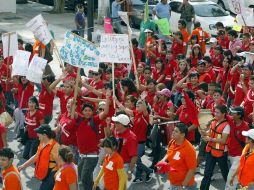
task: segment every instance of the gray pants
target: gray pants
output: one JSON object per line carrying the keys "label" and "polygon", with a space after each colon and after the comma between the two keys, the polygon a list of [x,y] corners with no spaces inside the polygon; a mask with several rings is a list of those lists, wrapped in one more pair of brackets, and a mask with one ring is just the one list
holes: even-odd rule
{"label": "gray pants", "polygon": [[191,20],[190,22],[186,22],[186,26],[189,36],[192,32],[192,26],[193,22]]}
{"label": "gray pants", "polygon": [[20,108],[16,108],[14,112],[14,116],[15,124],[14,131],[17,135],[18,134],[20,129],[24,129],[25,117],[24,113],[23,112]]}
{"label": "gray pants", "polygon": [[80,190],[92,190],[93,184],[93,173],[98,161],[98,157],[81,157],[79,158],[78,167],[78,179],[80,185],[81,183],[81,187]]}

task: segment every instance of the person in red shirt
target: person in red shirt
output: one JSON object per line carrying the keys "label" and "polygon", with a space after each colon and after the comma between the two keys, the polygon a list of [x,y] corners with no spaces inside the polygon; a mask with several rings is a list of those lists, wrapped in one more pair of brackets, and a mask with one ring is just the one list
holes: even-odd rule
{"label": "person in red shirt", "polygon": [[214,49],[214,53],[211,57],[211,58],[213,65],[213,69],[217,74],[219,71],[221,67],[222,69],[222,63],[224,58],[223,54],[223,50],[221,46],[219,45],[217,45]]}
{"label": "person in red shirt", "polygon": [[201,59],[198,63],[197,67],[197,71],[199,76],[198,80],[199,84],[204,82],[208,84],[211,83],[211,76],[207,73],[206,68],[206,61],[202,60]]}
{"label": "person in red shirt", "polygon": [[15,125],[14,130],[16,134],[17,132],[17,137],[20,137],[21,134],[23,134],[24,128],[25,117],[24,115],[26,112],[28,106],[28,102],[29,98],[33,95],[34,91],[34,84],[30,82],[23,76],[22,75],[19,79],[19,83],[16,89],[11,90],[15,93],[17,93],[18,99],[18,108],[15,109],[14,114]]}
{"label": "person in red shirt", "polygon": [[243,104],[245,112],[244,119],[245,121],[253,124],[253,116],[251,116],[251,113],[253,113],[254,96],[254,76],[251,76],[249,82],[249,89],[243,101]]}
{"label": "person in red shirt", "polygon": [[28,138],[25,143],[25,147],[23,153],[23,157],[24,159],[28,159],[35,155],[38,147],[39,143],[38,137],[34,129],[38,128],[40,125],[44,123],[44,119],[43,114],[39,109],[39,104],[37,99],[35,96],[31,96],[29,99],[28,104],[28,110],[25,117],[26,130],[28,135]]}
{"label": "person in red shirt", "polygon": [[191,65],[189,66],[194,67],[196,68],[199,60],[202,60],[203,57],[200,45],[196,44],[195,44],[192,49],[191,52],[191,54],[189,58],[190,58]]}
{"label": "person in red shirt", "polygon": [[156,88],[157,82],[153,79],[151,79],[147,81],[147,88],[146,88],[147,90],[143,92],[146,92],[145,100],[150,104],[151,107],[154,103],[154,98],[156,94]]}
{"label": "person in red shirt", "polygon": [[221,83],[221,88],[223,92],[224,96],[225,95],[228,93],[229,83],[230,82],[228,82],[230,78],[229,79],[231,62],[229,59],[230,58],[225,57],[223,60],[223,69],[222,67],[219,71],[219,73],[216,80],[217,83]]}
{"label": "person in red shirt", "polygon": [[84,189],[92,189],[93,185],[93,172],[96,166],[98,161],[99,149],[99,140],[98,135],[99,125],[103,119],[105,119],[108,113],[109,109],[109,98],[111,94],[107,93],[106,100],[105,110],[97,115],[94,115],[94,109],[92,105],[88,103],[83,104],[82,113],[76,133],[77,141],[77,145],[80,157],[78,163],[78,170],[79,176],[83,176],[79,179],[79,181],[82,185]]}
{"label": "person in red shirt", "polygon": [[238,181],[239,180],[235,179],[232,187],[229,183],[232,177],[236,171],[239,165],[240,159],[242,152],[242,151],[245,146],[245,138],[242,134],[242,131],[248,131],[249,129],[248,123],[243,120],[244,118],[244,108],[240,107],[236,107],[229,110],[232,117],[228,117],[228,121],[230,126],[230,132],[228,142],[228,152],[229,158],[231,165],[231,167],[229,171],[226,186],[226,188],[232,189],[236,189],[237,183],[238,185]]}
{"label": "person in red shirt", "polygon": [[146,31],[146,36],[145,49],[146,61],[146,65],[151,66],[153,65],[156,57],[156,49],[155,45],[156,41],[155,40],[157,39],[153,39],[152,35],[153,33],[154,32],[148,29]]}
{"label": "person in red shirt", "polygon": [[148,168],[147,166],[142,163],[141,157],[144,155],[145,151],[145,145],[147,138],[147,133],[149,122],[149,116],[147,104],[144,100],[138,100],[136,104],[136,108],[134,111],[126,108],[117,101],[117,103],[118,107],[131,117],[134,117],[133,123],[133,127],[131,129],[137,137],[138,145],[138,155],[136,171],[135,178],[132,183],[138,183],[143,182],[142,176],[141,175],[143,171],[146,173],[146,177],[145,182],[148,182],[152,179],[150,175],[152,172],[153,174],[153,170]]}
{"label": "person in red shirt", "polygon": [[125,79],[122,79],[120,83],[121,83],[122,89],[121,100],[124,102],[127,96],[130,95],[131,95],[137,98],[138,96],[138,92],[136,87],[134,83],[131,79],[127,78],[123,78]]}
{"label": "person in red shirt", "polygon": [[215,88],[213,92],[213,93],[212,97],[213,101],[211,104],[207,105],[207,108],[210,109],[213,114],[214,114],[215,110],[216,107],[218,106],[225,105],[225,101],[222,96],[222,90],[219,88]]}
{"label": "person in red shirt", "polygon": [[186,21],[184,19],[180,19],[179,21],[178,19],[178,28],[181,33],[182,33],[183,39],[183,45],[185,50],[185,54],[183,55],[186,55],[188,47],[189,38],[189,34],[186,27]]}
{"label": "person in red shirt", "polygon": [[42,112],[43,112],[44,116],[44,122],[45,124],[49,124],[51,122],[53,115],[52,117],[53,107],[53,103],[55,95],[54,90],[53,92],[50,88],[50,86],[55,80],[55,76],[51,75],[46,75],[48,76],[43,77],[42,84],[42,89],[39,95],[39,107]]}
{"label": "person in red shirt", "polygon": [[214,48],[218,45],[217,40],[216,38],[210,38],[210,42],[209,40],[210,43],[209,43],[211,46],[209,52],[209,53],[211,57],[214,56]]}
{"label": "person in red shirt", "polygon": [[249,33],[244,33],[242,39],[242,43],[241,50],[244,51],[249,51],[250,49],[250,39],[251,37]]}
{"label": "person in red shirt", "polygon": [[1,123],[0,124],[0,150],[4,148],[5,147],[7,147],[7,141],[6,136],[7,138],[7,132],[8,132],[4,125]]}
{"label": "person in red shirt", "polygon": [[168,50],[167,53],[166,59],[167,63],[166,62],[164,71],[165,77],[165,83],[167,87],[167,88],[171,90],[174,82],[174,77],[175,71],[177,71],[178,70],[177,65],[177,61],[174,59],[172,50]]}
{"label": "person in red shirt", "polygon": [[205,69],[206,71],[209,75],[211,79],[211,82],[216,82],[216,78],[217,78],[216,74],[213,69],[213,64],[211,58],[208,56],[204,56],[203,60],[205,61],[206,65],[206,69]]}
{"label": "person in red shirt", "polygon": [[[136,69],[138,64],[140,61],[141,63],[142,55],[142,50],[138,48],[138,42],[136,38],[134,38],[132,39],[133,51],[135,59]],[[133,80],[135,80],[134,69],[134,61],[131,66],[130,74],[129,77]]]}
{"label": "person in red shirt", "polygon": [[155,67],[152,71],[152,77],[155,81],[156,80],[157,83],[165,83],[165,79],[164,68],[165,66],[163,61],[159,58],[157,58],[155,62]]}
{"label": "person in red shirt", "polygon": [[125,169],[127,173],[129,182],[132,178],[132,174],[134,170],[137,161],[138,155],[138,143],[136,135],[131,131],[129,127],[130,123],[130,120],[128,116],[124,114],[120,114],[112,118],[113,123],[114,121],[115,127],[115,137],[120,140],[118,140],[118,151],[121,156],[123,159],[125,165]]}
{"label": "person in red shirt", "polygon": [[[93,87],[97,90],[99,90],[99,91],[103,89],[104,87],[103,81],[101,80],[102,72],[100,69],[98,72],[93,71],[92,74],[93,77],[89,84],[89,85]],[[97,98],[99,97],[95,94],[91,93],[89,95],[90,98]]]}
{"label": "person in red shirt", "polygon": [[169,38],[172,42],[171,50],[173,53],[173,57],[176,58],[178,54],[185,54],[185,48],[184,44],[183,37],[182,33],[179,31],[174,34],[170,36],[168,36]]}
{"label": "person in red shirt", "polygon": [[167,52],[167,46],[165,40],[159,39],[158,42],[158,56],[156,57],[158,57],[163,61],[165,61]]}
{"label": "person in red shirt", "polygon": [[5,97],[3,91],[2,85],[0,83],[0,114],[4,112],[5,111],[6,103]]}
{"label": "person in red shirt", "polygon": [[224,50],[229,49],[229,42],[230,42],[228,37],[225,32],[225,30],[219,30],[218,33],[218,43],[223,49]]}

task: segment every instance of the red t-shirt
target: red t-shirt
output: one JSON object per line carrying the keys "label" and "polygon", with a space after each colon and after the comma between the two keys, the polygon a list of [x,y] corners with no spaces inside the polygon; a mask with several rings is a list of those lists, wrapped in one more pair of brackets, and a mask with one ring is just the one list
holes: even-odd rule
{"label": "red t-shirt", "polygon": [[129,129],[126,129],[123,133],[119,133],[115,135],[117,136],[115,137],[123,139],[123,142],[122,147],[120,153],[120,154],[124,161],[124,163],[130,163],[132,157],[137,156],[138,154],[138,143],[136,135]]}
{"label": "red t-shirt", "polygon": [[53,103],[55,95],[55,93],[53,91],[50,93],[47,91],[45,86],[42,82],[42,89],[39,95],[39,106],[42,112],[46,115],[52,115],[53,107]]}
{"label": "red t-shirt", "polygon": [[221,68],[219,71],[219,75],[221,83],[221,88],[224,92],[225,85],[226,83],[229,79],[229,70],[227,73],[224,68]]}
{"label": "red t-shirt", "polygon": [[[176,114],[177,115],[179,116],[179,121],[183,123],[188,126],[192,125],[190,117],[192,116],[188,115],[186,108],[185,109],[183,105],[182,105],[177,109]],[[191,142],[194,142],[195,140],[195,130],[191,131],[190,131],[187,136],[186,138]]]}
{"label": "red t-shirt", "polygon": [[146,101],[152,106],[154,104],[154,100],[155,92],[153,93],[147,91]]}
{"label": "red t-shirt", "polygon": [[211,58],[213,65],[215,71],[218,72],[219,72],[219,69],[222,68],[222,65],[224,57],[223,54],[215,55],[215,53],[212,57],[211,55]]}
{"label": "red t-shirt", "polygon": [[244,51],[250,51],[250,44],[249,43],[245,45],[245,44],[242,43],[241,50]]}
{"label": "red t-shirt", "polygon": [[[89,121],[85,119],[82,119],[84,120],[80,123],[76,132],[77,140],[77,145],[78,149],[81,154],[87,154],[97,152],[97,153],[99,152],[99,148],[98,146],[99,142],[99,138],[98,135],[89,123]],[[101,121],[98,114],[97,116],[93,116],[93,121],[95,125],[96,130],[98,131],[99,129],[99,125]]]}
{"label": "red t-shirt", "polygon": [[230,127],[230,133],[228,141],[228,150],[229,156],[233,156],[231,157],[237,156],[241,156],[243,148],[238,141],[238,140],[244,143],[246,138],[242,135],[242,131],[248,131],[249,129],[248,123],[244,121],[238,126],[236,126],[236,124],[232,118],[230,119],[228,119],[228,120]]}
{"label": "red t-shirt", "polygon": [[[244,99],[246,95],[243,90],[242,87],[243,86],[239,83],[240,84],[237,84],[235,91],[236,96],[235,97],[234,99],[233,106],[240,106]],[[247,88],[248,88],[249,78],[245,78],[247,79],[244,79],[244,83]]]}
{"label": "red t-shirt", "polygon": [[10,85],[8,85],[6,84],[6,80],[2,80],[8,78],[9,78],[11,73],[10,69],[7,69],[7,65],[3,63],[0,69],[0,81],[4,92],[9,91],[10,91]]}
{"label": "red t-shirt", "polygon": [[134,111],[134,116],[133,127],[131,129],[137,137],[137,141],[140,143],[141,142],[145,142],[147,138],[147,130],[149,123],[149,114],[146,115],[146,116],[142,113],[140,113],[136,111]]}
{"label": "red t-shirt", "polygon": [[0,93],[0,114],[4,112],[5,110],[6,102],[5,98],[4,93]]}
{"label": "red t-shirt", "polygon": [[201,58],[195,57],[193,57],[192,55],[189,57],[191,62],[191,67],[195,67],[196,69],[198,61],[203,59],[202,58],[201,56]]}
{"label": "red t-shirt", "polygon": [[[161,76],[163,74],[164,74],[162,70],[162,72],[158,71],[155,67],[152,71],[152,75],[153,79],[157,81]],[[160,82],[161,83],[165,83],[165,75]]]}
{"label": "red t-shirt", "polygon": [[77,146],[77,139],[76,135],[77,127],[77,121],[76,119],[72,119],[71,116],[67,116],[67,112],[63,114],[60,117],[58,124],[61,128],[61,140],[62,144],[67,145],[67,146],[72,145]]}
{"label": "red t-shirt", "polygon": [[40,125],[40,121],[44,120],[44,116],[42,112],[40,110],[36,110],[36,112],[32,115],[31,116],[30,111],[28,111],[25,117],[25,122],[27,126],[28,134],[29,138],[32,139],[37,138],[37,133],[33,130],[39,127]]}
{"label": "red t-shirt", "polygon": [[29,98],[33,95],[34,91],[34,85],[29,82],[28,82],[25,88],[26,89],[22,89],[24,88],[24,86],[21,82],[18,86],[18,98],[19,108],[27,108],[28,106],[28,102]]}
{"label": "red t-shirt", "polygon": [[164,102],[164,103],[159,102],[155,104],[153,104],[153,108],[156,115],[158,115],[162,117],[167,117],[167,111],[168,105],[167,107],[168,102]]}
{"label": "red t-shirt", "polygon": [[254,92],[253,94],[252,90],[248,90],[248,91],[244,99],[244,103],[245,117],[244,116],[245,121],[250,122],[252,122],[252,118],[251,120],[250,115],[253,111],[253,108],[252,104],[254,103]]}
{"label": "red t-shirt", "polygon": [[7,132],[7,130],[0,122],[0,151],[3,147],[3,141],[1,136],[3,136],[1,135]]}
{"label": "red t-shirt", "polygon": [[173,53],[173,57],[176,58],[178,54],[184,54],[185,52],[184,43],[182,42],[180,43],[175,40],[173,40],[172,44],[171,49]]}
{"label": "red t-shirt", "polygon": [[169,61],[165,66],[164,75],[165,73],[165,80],[168,81],[174,81],[174,77],[173,76],[176,69],[177,71],[177,63],[175,59],[171,59],[173,60],[169,60]]}
{"label": "red t-shirt", "polygon": [[[138,48],[133,48],[134,56],[135,56],[136,68],[137,66],[141,60],[142,58],[142,50]],[[130,72],[131,71],[133,74],[134,72],[134,63],[132,63],[131,68]]]}
{"label": "red t-shirt", "polygon": [[208,73],[210,77],[212,82],[216,82],[216,76],[217,78],[216,74],[212,68],[208,71],[206,72]]}
{"label": "red t-shirt", "polygon": [[56,91],[56,95],[60,100],[60,109],[61,113],[63,113],[67,112],[67,109],[66,108],[68,100],[74,97],[74,92],[72,92],[69,96],[65,95],[65,92],[63,90],[59,89]]}
{"label": "red t-shirt", "polygon": [[[97,90],[103,89],[104,88],[104,84],[102,80],[101,80],[97,82],[93,80],[90,82],[90,86],[91,86]],[[89,93],[89,97],[92,98],[98,98],[98,96],[93,93]]]}
{"label": "red t-shirt", "polygon": [[222,39],[223,38],[218,37],[218,43],[222,48],[223,49],[229,49],[229,41],[230,43],[228,36],[224,36],[226,37]]}

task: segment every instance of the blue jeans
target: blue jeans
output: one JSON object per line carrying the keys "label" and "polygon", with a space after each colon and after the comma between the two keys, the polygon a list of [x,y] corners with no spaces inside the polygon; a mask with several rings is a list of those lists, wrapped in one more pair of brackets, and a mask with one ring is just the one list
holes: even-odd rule
{"label": "blue jeans", "polygon": [[32,156],[36,154],[39,143],[39,140],[37,139],[28,139],[25,145],[25,147],[23,153],[23,157],[24,159],[28,159],[32,157]]}
{"label": "blue jeans", "polygon": [[93,186],[93,172],[96,166],[98,161],[98,157],[81,157],[79,158],[78,167],[78,172],[79,182],[81,182],[82,186],[83,187],[79,189],[81,190],[91,190]]}
{"label": "blue jeans", "polygon": [[[197,190],[198,188],[197,189],[197,184],[192,185],[194,186],[188,186],[184,189],[189,190]],[[171,185],[170,188],[170,190],[178,190],[179,187],[182,187],[180,186]]]}
{"label": "blue jeans", "polygon": [[121,26],[121,19],[119,18],[114,18],[112,19],[113,23],[113,26],[115,33],[119,34],[123,34],[123,32]]}
{"label": "blue jeans", "polygon": [[136,173],[135,177],[137,178],[141,178],[142,176],[142,172],[145,172],[147,174],[152,173],[152,170],[145,165],[143,164],[141,159],[145,152],[145,142],[141,144],[138,144],[138,157],[136,165],[137,165],[136,169]]}

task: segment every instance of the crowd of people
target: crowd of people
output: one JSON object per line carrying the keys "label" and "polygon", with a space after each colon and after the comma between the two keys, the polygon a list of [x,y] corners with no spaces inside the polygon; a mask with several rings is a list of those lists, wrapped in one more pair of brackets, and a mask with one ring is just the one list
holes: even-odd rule
{"label": "crowd of people", "polygon": [[[0,166],[2,170],[3,190],[22,190],[20,172],[35,164],[35,177],[41,181],[39,190],[78,190],[94,190],[98,189],[117,190],[127,189],[127,182],[136,183],[150,183],[155,172],[167,172],[171,190],[198,189],[195,178],[198,167],[205,161],[204,175],[199,189],[204,190],[209,189],[215,166],[218,165],[226,185],[225,190],[240,188],[254,189],[254,174],[251,169],[254,165],[254,92],[253,60],[246,60],[246,52],[254,53],[254,28],[245,26],[241,34],[219,22],[216,25],[218,35],[215,39],[202,29],[201,23],[195,20],[193,10],[186,0],[179,9],[186,12],[178,22],[179,31],[169,36],[162,36],[150,20],[143,21],[140,38],[131,40],[135,59],[128,71],[127,64],[115,64],[112,71],[112,63],[100,63],[99,71],[89,71],[89,76],[80,76],[80,82],[76,85],[78,69],[66,62],[61,75],[57,80],[49,64],[40,84],[33,83],[24,76],[12,76],[12,57],[3,59],[3,47],[0,41],[0,114],[7,112],[14,117],[14,131],[17,139],[23,146],[23,157],[26,161],[17,167],[13,164],[14,152],[8,147],[7,134],[9,130],[0,123]],[[19,39],[19,49],[31,52],[31,57],[38,56],[49,60],[46,54],[53,52],[54,44],[43,44],[37,38],[34,44],[25,44]],[[166,16],[170,20],[170,12],[160,11],[166,6],[163,0],[154,8],[154,14],[161,18]],[[201,127],[198,117],[203,110],[214,118]],[[148,155],[153,160],[149,167],[141,161],[147,148],[153,151]],[[53,119],[53,102],[56,97],[60,108],[57,117]],[[173,41],[171,45],[167,45],[165,39]],[[194,21],[194,30],[189,24]],[[198,145],[198,156],[194,145]],[[111,79],[114,71],[114,83]],[[77,28],[83,28],[77,24]]]}

